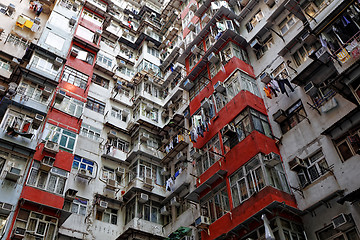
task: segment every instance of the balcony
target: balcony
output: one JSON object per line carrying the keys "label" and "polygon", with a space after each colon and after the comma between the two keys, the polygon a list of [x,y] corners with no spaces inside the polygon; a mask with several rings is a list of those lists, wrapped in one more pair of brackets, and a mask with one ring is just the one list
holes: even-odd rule
{"label": "balcony", "polygon": [[[206,24],[200,32],[199,34],[195,35],[194,40],[189,44],[188,45],[184,51],[180,56],[178,60],[180,63],[184,64],[185,62],[186,57],[190,54],[191,50],[191,46],[198,45],[203,38],[209,34],[211,26],[215,25],[218,20],[223,18],[224,17],[231,20],[236,19],[238,17],[233,11],[226,7],[222,6],[212,17],[210,21]],[[245,45],[246,43],[245,39],[236,32],[236,36],[232,36],[237,38],[232,40],[238,41],[240,44]],[[221,44],[218,45],[218,48],[225,42],[221,41]],[[222,33],[226,33],[229,29]],[[219,38],[217,41],[217,42],[221,39]],[[218,43],[213,44],[215,45]]]}
{"label": "balcony", "polygon": [[151,158],[163,159],[164,155],[164,153],[154,148],[150,147],[148,147],[146,143],[138,143],[134,145],[132,149],[128,154],[126,160],[126,161],[131,162],[131,160],[135,158],[138,155],[142,155]]}
{"label": "balcony", "polygon": [[[181,133],[177,134],[169,140],[169,143],[164,145],[160,148],[163,152],[165,156],[163,158],[161,162],[164,164],[170,161],[175,158],[177,154],[183,150],[189,145],[187,136],[185,135],[187,134],[179,134]],[[173,144],[168,144],[171,143]]]}
{"label": "balcony", "polygon": [[107,4],[104,3],[100,0],[86,0],[84,6],[101,15],[105,15],[107,8]]}
{"label": "balcony", "polygon": [[175,46],[172,47],[172,49],[168,49],[166,48],[161,51],[164,53],[161,53],[161,58],[162,64],[161,62],[160,69],[162,70],[166,69],[173,60],[179,55],[180,45],[181,44],[179,40],[178,42],[176,42]]}
{"label": "balcony", "polygon": [[172,70],[170,69],[165,73],[162,84],[166,84],[173,81],[180,73],[181,76],[181,71],[183,66],[179,63],[175,63],[175,64],[172,68]]}
{"label": "balcony", "polygon": [[123,194],[123,198],[125,201],[130,200],[134,193],[138,193],[140,191],[149,193],[157,195],[163,199],[163,198],[165,191],[164,187],[157,184],[156,184],[154,179],[150,179],[152,180],[152,184],[146,183],[144,179],[139,177],[135,177],[128,182],[125,188],[125,193]]}
{"label": "balcony", "polygon": [[117,65],[112,63],[114,61],[115,63],[115,59],[112,59],[113,61],[105,63],[101,60],[102,56],[103,58],[104,56],[97,55],[97,58],[95,62],[95,66],[94,67],[102,72],[103,72],[111,76],[113,76],[115,74],[115,70],[117,67]]}
{"label": "balcony", "polygon": [[18,93],[11,99],[19,106],[21,106],[29,109],[30,110],[46,115],[48,110],[49,101],[46,102],[46,104],[35,100],[24,95],[19,93]]}
{"label": "balcony", "polygon": [[[0,76],[5,78],[8,79],[9,79],[12,73],[12,70],[9,63],[5,62],[3,62],[0,58]],[[6,68],[2,67],[1,66],[1,65],[6,66],[7,66]]]}
{"label": "balcony", "polygon": [[125,131],[126,128],[128,124],[120,119],[114,116],[113,117],[109,111],[105,114],[105,125],[110,126],[112,128],[119,129],[117,130]]}
{"label": "balcony", "polygon": [[189,187],[190,184],[192,179],[187,168],[186,168],[181,171],[181,172],[175,179],[174,183],[171,187],[171,191],[166,191],[165,195],[165,199],[162,202],[163,206],[164,205],[171,199],[175,196],[177,196],[180,192]]}
{"label": "balcony", "polygon": [[165,236],[162,230],[163,226],[160,224],[155,223],[138,218],[133,218],[129,223],[125,225],[122,234],[117,238],[118,240],[123,239],[127,239],[128,236],[133,236],[134,233],[138,233],[136,234],[140,235],[143,233],[147,237],[150,233],[151,235],[153,240],[161,240],[165,238]]}

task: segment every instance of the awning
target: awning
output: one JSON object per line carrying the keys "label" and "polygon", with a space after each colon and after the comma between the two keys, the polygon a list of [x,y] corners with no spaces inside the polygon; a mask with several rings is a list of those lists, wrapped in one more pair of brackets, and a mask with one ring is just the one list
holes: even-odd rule
{"label": "awning", "polygon": [[185,236],[190,232],[191,232],[192,229],[188,227],[181,227],[177,229],[177,230],[170,234],[166,240],[179,240]]}
{"label": "awning", "polygon": [[345,201],[350,202],[352,203],[360,200],[360,188],[356,189],[358,190],[353,191],[346,195],[342,197],[338,200],[336,201],[340,204],[344,204]]}

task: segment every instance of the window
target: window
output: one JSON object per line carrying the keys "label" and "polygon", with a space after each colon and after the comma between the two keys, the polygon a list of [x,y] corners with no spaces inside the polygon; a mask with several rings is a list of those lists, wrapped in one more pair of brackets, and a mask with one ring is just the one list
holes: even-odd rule
{"label": "window", "polygon": [[96,220],[102,221],[103,222],[110,223],[116,225],[117,223],[117,218],[118,210],[110,208],[107,208],[103,211],[97,211],[96,214]]}
{"label": "window", "polygon": [[138,205],[138,216],[140,216],[140,218],[144,220],[149,221],[160,224],[162,223],[161,218],[160,210],[161,206],[160,204],[150,200],[144,204],[143,204],[139,202]]}
{"label": "window", "polygon": [[81,215],[85,216],[87,211],[87,205],[88,201],[84,199],[76,198],[71,202],[66,200],[65,200],[63,209],[72,213]]}
{"label": "window", "polygon": [[159,51],[157,49],[148,47],[147,50],[148,54],[152,54],[151,55],[156,57],[159,58]]}
{"label": "window", "polygon": [[86,88],[88,81],[88,75],[84,74],[81,72],[67,66],[65,66],[62,77],[62,81],[65,81],[78,87],[83,89],[87,89]]}
{"label": "window", "polygon": [[108,139],[110,145],[118,149],[119,150],[120,150],[127,153],[129,150],[129,142],[126,141],[120,138],[119,138],[112,137]]}
{"label": "window", "polygon": [[110,68],[112,67],[112,59],[104,55],[100,54],[98,54],[97,61],[101,63]]}
{"label": "window", "polygon": [[74,158],[72,166],[72,168],[77,170],[82,169],[88,170],[91,174],[93,174],[94,168],[94,162],[81,157],[75,155]]}
{"label": "window", "polygon": [[48,172],[47,172],[40,170],[40,162],[36,161],[34,161],[31,168],[29,176],[27,182],[28,185],[50,192],[62,195],[64,194],[64,189],[66,180],[68,176],[68,172],[64,170],[54,167]]}
{"label": "window", "polygon": [[284,62],[278,66],[271,74],[273,78],[278,77],[282,79],[284,79],[288,77],[289,75],[289,73],[286,66]]}
{"label": "window", "polygon": [[76,58],[85,62],[91,65],[93,64],[95,56],[94,54],[83,49],[75,45],[73,45],[71,51],[74,51],[74,49],[77,53]]}
{"label": "window", "polygon": [[353,156],[360,153],[360,129],[354,131],[353,131],[352,131],[345,134],[345,136],[339,138],[334,141],[336,147],[340,156],[344,162]]}
{"label": "window", "polygon": [[303,106],[302,102],[299,99],[299,101],[286,110],[286,114],[287,118],[282,122],[280,124],[281,129],[283,134],[284,134],[301,122],[303,120],[307,118],[307,115]]}
{"label": "window", "polygon": [[45,45],[46,44],[52,47],[57,49],[57,50],[61,51],[65,42],[65,39],[51,32],[49,32],[47,37],[45,41]]}
{"label": "window", "polygon": [[60,147],[64,149],[72,152],[74,150],[76,139],[76,133],[73,132],[66,129],[64,129],[48,123],[45,128],[45,129],[43,133],[43,139],[45,140],[49,140],[58,143]]}
{"label": "window", "polygon": [[112,106],[111,112],[111,116],[120,120],[124,122],[128,121],[127,120],[127,115],[129,115],[125,113],[125,115],[123,111],[124,110],[117,109],[113,107]]}
{"label": "window", "polygon": [[104,21],[104,19],[99,17],[99,16],[94,13],[90,12],[91,11],[84,10],[82,14],[82,16],[84,19],[89,21],[93,23],[98,26],[102,26],[102,25]]}
{"label": "window", "polygon": [[[189,58],[189,70],[191,70],[198,62],[202,57],[203,56],[199,53],[200,54],[191,54]],[[200,48],[201,48],[201,46],[197,46]],[[200,44],[202,44],[201,42]]]}
{"label": "window", "polygon": [[298,176],[301,188],[303,188],[312,182],[313,182],[323,175],[327,172],[329,171],[329,167],[327,163],[321,150],[311,156],[304,159],[303,160],[303,164],[307,167],[298,171]]}
{"label": "window", "polygon": [[[27,134],[25,133],[31,134],[35,133],[34,129],[32,128],[34,127],[33,122],[33,118],[30,117],[24,114],[8,109],[2,120],[1,128],[5,130],[9,135],[15,134],[17,132],[18,133]],[[27,136],[29,137],[32,138],[32,134],[31,136]]]}
{"label": "window", "polygon": [[[43,239],[52,240],[55,238],[58,219],[50,216],[35,212],[31,212],[23,209],[20,209],[16,223],[16,225],[21,224],[19,220],[23,223],[25,220],[26,224],[26,234],[25,238],[28,239],[34,238],[39,239]],[[21,215],[21,219],[20,218]]]}
{"label": "window", "polygon": [[105,180],[109,179],[116,180],[116,177],[115,170],[104,166],[102,169],[102,179]]}
{"label": "window", "polygon": [[199,161],[197,161],[197,167],[198,173],[199,175],[203,173],[209,168],[216,162],[220,159],[220,155],[217,154],[222,154],[218,135],[216,135],[207,143],[206,143],[202,150],[205,152]]}
{"label": "window", "polygon": [[10,64],[10,62],[0,58],[0,68],[1,68],[7,71],[11,71],[12,70]]}
{"label": "window", "polygon": [[256,55],[257,59],[260,59],[265,53],[266,52],[269,50],[274,43],[274,41],[272,35],[270,34],[269,36],[264,39],[262,46],[259,50],[256,51]]}
{"label": "window", "polygon": [[9,215],[4,215],[0,214],[0,237],[1,235],[2,237],[5,232],[5,228],[6,228]]}
{"label": "window", "polygon": [[36,68],[49,74],[55,76],[58,74],[59,70],[59,68],[55,67],[53,64],[53,59],[46,58],[37,54],[34,54],[30,64],[30,66]]}
{"label": "window", "polygon": [[104,114],[105,106],[105,104],[101,102],[90,97],[88,97],[86,105],[86,108],[90,109],[101,114]]}
{"label": "window", "polygon": [[292,14],[288,15],[279,25],[279,28],[282,35],[284,35],[296,22],[295,16]]}
{"label": "window", "polygon": [[137,71],[140,72],[143,70],[148,71],[152,70],[156,76],[161,77],[161,71],[159,67],[153,63],[148,61],[144,59],[144,60],[141,61],[137,68]]}
{"label": "window", "polygon": [[132,70],[128,68],[123,66],[123,67],[120,68],[120,72],[125,75],[131,77],[133,77],[135,74],[136,73]]}
{"label": "window", "polygon": [[263,15],[261,10],[259,11],[258,11],[250,21],[246,24],[246,28],[249,33],[263,18]]}
{"label": "window", "polygon": [[82,115],[84,106],[84,102],[81,101],[71,97],[66,96],[60,103],[56,101],[54,107],[59,110],[68,114],[72,116],[74,116],[78,118]]}
{"label": "window", "polygon": [[129,167],[130,171],[129,170],[128,176],[127,183],[129,183],[134,180],[135,177],[142,179],[145,177],[153,179],[156,184],[159,185],[163,186],[165,182],[165,176],[161,174],[161,172],[163,168],[159,166],[150,163],[143,160],[138,160]]}
{"label": "window", "polygon": [[297,66],[299,66],[307,60],[309,55],[311,55],[314,51],[315,49],[313,47],[306,44],[305,44],[299,48],[293,55],[293,57]]}
{"label": "window", "polygon": [[250,92],[257,96],[261,96],[260,95],[255,79],[244,73],[239,70],[238,70],[229,78],[224,82],[226,90],[226,93],[227,101],[229,101],[235,97],[241,90],[245,90]]}
{"label": "window", "polygon": [[206,70],[203,71],[203,72],[199,74],[199,75],[193,82],[194,86],[191,88],[189,92],[190,100],[194,99],[210,82],[209,78],[208,80],[208,75]]}
{"label": "window", "polygon": [[182,23],[183,21],[183,26],[187,26],[189,22],[190,22],[194,15],[194,12],[192,11],[188,11],[187,15],[183,18]]}
{"label": "window", "polygon": [[225,127],[222,131],[223,142],[225,154],[229,151],[234,147],[253,131],[257,131],[271,138],[272,138],[272,134],[269,122],[268,121],[267,116],[251,108],[247,108],[236,117],[229,125],[231,129],[225,133]]}
{"label": "window", "polygon": [[29,99],[39,102],[43,104],[47,104],[49,101],[49,97],[46,96],[42,94],[43,92],[44,87],[36,84],[32,82],[28,81],[22,81],[19,85],[17,89],[18,94],[22,96],[24,100]]}
{"label": "window", "polygon": [[101,134],[101,130],[97,128],[96,128],[84,123],[82,123],[81,128],[80,135],[81,135],[93,140],[99,141],[101,140],[100,136]]}
{"label": "window", "polygon": [[94,74],[93,74],[92,78],[92,82],[98,85],[107,89],[109,88],[109,82],[110,82],[109,80],[102,77],[98,75]]}
{"label": "window", "polygon": [[324,9],[334,0],[316,0],[309,3],[304,7],[304,11],[306,16],[310,16],[313,18],[308,20],[310,21],[314,18]]}
{"label": "window", "polygon": [[201,214],[210,218],[211,222],[215,221],[225,214],[230,211],[229,197],[228,196],[226,187],[223,187],[222,189],[218,191],[210,197],[200,203],[201,209]]}

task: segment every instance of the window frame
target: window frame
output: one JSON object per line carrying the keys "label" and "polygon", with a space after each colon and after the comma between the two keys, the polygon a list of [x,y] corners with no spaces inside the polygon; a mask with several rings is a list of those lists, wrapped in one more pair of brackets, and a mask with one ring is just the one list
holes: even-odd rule
{"label": "window frame", "polygon": [[[86,108],[98,113],[104,115],[106,104],[100,101],[95,99],[96,98],[89,97],[88,96],[87,101],[85,105]],[[95,107],[95,104],[99,105],[97,106],[99,107]]]}

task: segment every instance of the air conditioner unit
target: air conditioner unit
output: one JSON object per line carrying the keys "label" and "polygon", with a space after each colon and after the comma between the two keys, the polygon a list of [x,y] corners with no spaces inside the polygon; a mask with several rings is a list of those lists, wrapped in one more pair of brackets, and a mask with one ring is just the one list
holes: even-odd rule
{"label": "air conditioner unit", "polygon": [[272,167],[276,165],[281,162],[280,155],[277,154],[273,152],[270,152],[270,153],[264,156],[264,162],[267,166],[271,166]]}
{"label": "air conditioner unit", "polygon": [[195,84],[188,79],[186,79],[183,83],[183,89],[187,90],[188,92],[194,85]]}
{"label": "air conditioner unit", "polygon": [[42,95],[48,97],[50,96],[53,90],[51,87],[45,86],[42,92]]}
{"label": "air conditioner unit", "polygon": [[150,137],[149,133],[146,133],[144,132],[140,134],[140,139],[145,141],[149,139]]}
{"label": "air conditioner unit", "polygon": [[26,229],[18,227],[16,227],[13,232],[13,237],[19,239],[23,239],[25,237]]}
{"label": "air conditioner unit", "polygon": [[45,143],[44,148],[45,151],[56,154],[57,153],[59,152],[59,147],[58,143],[53,142],[49,140],[48,139]]}
{"label": "air conditioner unit", "polygon": [[262,44],[259,40],[259,39],[256,38],[254,39],[250,42],[250,47],[256,50],[260,50],[258,49],[262,48],[263,45]]}
{"label": "air conditioner unit", "polygon": [[316,95],[318,91],[318,90],[315,86],[311,80],[310,82],[305,85],[304,87],[305,93],[312,97]]}
{"label": "air conditioner unit", "polygon": [[267,83],[271,82],[272,79],[270,75],[266,72],[265,72],[261,74],[260,77],[261,82],[266,83],[264,84],[269,84]]}
{"label": "air conditioner unit", "polygon": [[40,169],[44,171],[49,172],[53,166],[55,161],[55,158],[50,157],[48,156],[44,156],[42,160],[40,162]]}
{"label": "air conditioner unit", "polygon": [[210,62],[214,64],[218,63],[220,59],[219,58],[214,52],[213,52],[209,54],[207,58],[209,62]]}
{"label": "air conditioner unit", "polygon": [[147,194],[141,193],[140,196],[139,201],[140,203],[144,203],[148,201],[149,200],[149,196]]}
{"label": "air conditioner unit", "polygon": [[77,17],[76,16],[72,16],[69,20],[69,22],[70,26],[74,26],[75,25],[77,21]]}
{"label": "air conditioner unit", "polygon": [[201,107],[205,109],[209,109],[211,105],[211,103],[209,99],[208,98],[204,98],[204,99],[201,103]]}
{"label": "air conditioner unit", "polygon": [[125,169],[121,167],[118,167],[116,170],[116,174],[117,176],[121,176],[125,174]]}
{"label": "air conditioner unit", "polygon": [[297,157],[296,156],[293,160],[289,161],[289,164],[288,162],[290,169],[290,170],[298,172],[296,171],[298,171],[303,168],[307,168],[306,167],[303,162],[303,160]]}
{"label": "air conditioner unit", "polygon": [[112,129],[108,132],[108,137],[116,137],[117,135],[117,131]]}
{"label": "air conditioner unit", "polygon": [[178,197],[173,197],[170,201],[170,205],[173,206],[180,206],[180,203]]}
{"label": "air conditioner unit", "polygon": [[153,48],[155,45],[152,41],[148,41],[148,47]]}
{"label": "air conditioner unit", "polygon": [[197,10],[197,5],[195,3],[191,3],[189,6],[189,9],[194,12]]}
{"label": "air conditioner unit", "polygon": [[176,159],[180,161],[186,160],[186,154],[182,152],[180,152],[176,155]]}
{"label": "air conditioner unit", "polygon": [[6,91],[6,87],[2,85],[0,85],[0,95],[3,96],[4,95]]}
{"label": "air conditioner unit", "polygon": [[80,168],[78,171],[77,175],[82,178],[87,179],[93,178],[92,177],[92,173],[90,171],[86,169]]}
{"label": "air conditioner unit", "polygon": [[32,127],[32,128],[36,130],[37,129],[39,128],[41,124],[44,120],[45,118],[44,116],[40,114],[36,114],[33,120]]}
{"label": "air conditioner unit", "polygon": [[76,195],[78,191],[74,189],[67,189],[66,194],[65,192],[65,197],[68,201],[69,200],[73,201],[76,197]]}
{"label": "air conditioner unit", "polygon": [[7,214],[11,212],[13,208],[13,205],[8,203],[3,202],[5,203],[0,202],[0,213]]}
{"label": "air conditioner unit", "polygon": [[209,15],[205,13],[202,17],[201,20],[203,23],[208,23],[210,20],[211,19]]}
{"label": "air conditioner unit", "polygon": [[265,4],[267,4],[270,8],[274,6],[275,2],[275,0],[264,0]]}
{"label": "air conditioner unit", "polygon": [[284,110],[280,109],[275,113],[274,112],[273,117],[274,121],[280,124],[281,123],[287,119],[287,116]]}
{"label": "air conditioner unit", "polygon": [[161,170],[161,175],[169,175],[170,173],[170,172],[166,167],[162,167],[164,168]]}
{"label": "air conditioner unit", "polygon": [[62,101],[66,95],[66,92],[63,90],[59,90],[56,94],[56,99],[60,101]]}
{"label": "air conditioner unit", "polygon": [[116,180],[112,179],[107,179],[106,186],[106,188],[112,190],[116,190],[117,188],[116,184]]}
{"label": "air conditioner unit", "polygon": [[108,208],[108,202],[101,200],[98,205],[97,208],[97,210],[102,210],[102,211]]}
{"label": "air conditioner unit", "polygon": [[194,54],[196,54],[200,53],[201,49],[195,45],[191,48],[191,52]]}
{"label": "air conditioner unit", "polygon": [[230,137],[235,135],[236,133],[234,126],[230,125],[232,124],[228,124],[226,125],[225,125],[223,129],[223,133],[222,134]]}
{"label": "air conditioner unit", "polygon": [[150,104],[149,103],[145,104],[145,110],[147,111],[151,111],[153,108],[154,107]]}
{"label": "air conditioner unit", "polygon": [[222,93],[226,91],[224,90],[226,90],[223,82],[219,81],[214,85],[214,88],[217,93],[218,92]]}
{"label": "air conditioner unit", "polygon": [[56,57],[53,64],[55,67],[59,67],[63,64],[63,60],[61,58],[57,57]]}
{"label": "air conditioner unit", "polygon": [[21,169],[13,167],[12,166],[9,170],[9,171],[6,172],[5,179],[10,181],[17,182],[17,180],[21,177],[20,173],[21,175]]}
{"label": "air conditioner unit", "polygon": [[98,29],[99,30],[96,30],[95,34],[100,35],[102,34],[102,30]]}
{"label": "air conditioner unit", "polygon": [[160,213],[161,211],[161,215],[169,215],[170,213],[170,211],[167,206],[164,206],[162,207]]}
{"label": "air conditioner unit", "polygon": [[[191,31],[195,31],[195,24],[191,22],[188,24],[188,29]],[[189,32],[189,34],[190,34],[190,33]]]}
{"label": "air conditioner unit", "polygon": [[190,151],[190,155],[193,159],[197,159],[203,155],[203,151],[199,149],[193,147]]}
{"label": "air conditioner unit", "polygon": [[210,219],[208,217],[204,216],[201,216],[195,220],[195,227],[198,228],[208,228],[211,223],[210,224]]}
{"label": "air conditioner unit", "polygon": [[71,56],[76,58],[78,56],[79,52],[78,50],[73,48],[72,50],[71,48],[71,53],[70,51]]}
{"label": "air conditioner unit", "polygon": [[345,231],[354,225],[353,220],[352,222],[351,216],[347,214],[341,213],[332,219],[332,223],[334,227],[334,229],[340,230],[341,231]]}
{"label": "air conditioner unit", "polygon": [[321,62],[326,64],[330,59],[330,55],[325,47],[323,47],[319,49],[315,54],[318,60],[321,61]]}
{"label": "air conditioner unit", "polygon": [[153,179],[151,178],[145,177],[143,182],[143,186],[146,188],[152,189],[153,187]]}

